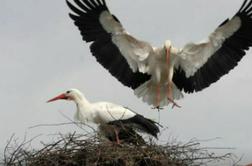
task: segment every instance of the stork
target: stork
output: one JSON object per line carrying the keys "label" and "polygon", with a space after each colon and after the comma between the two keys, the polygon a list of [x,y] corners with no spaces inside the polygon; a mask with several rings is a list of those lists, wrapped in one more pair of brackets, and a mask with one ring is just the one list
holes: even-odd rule
{"label": "stork", "polygon": [[122,124],[128,129],[133,128],[151,135],[157,138],[157,134],[159,133],[159,129],[156,122],[152,120],[148,119],[141,115],[134,112],[127,108],[120,105],[115,104],[107,102],[102,102],[92,103],[88,101],[85,97],[79,90],[75,89],[71,89],[63,93],[52,99],[48,100],[48,102],[52,102],[58,100],[67,100],[72,101],[76,104],[77,110],[74,117],[77,120],[84,123],[89,122],[104,126],[113,125],[117,126],[114,131],[115,133],[117,143],[120,144],[120,134],[118,128]]}
{"label": "stork", "polygon": [[69,15],[72,19],[80,31],[84,41],[91,43],[90,48],[92,54],[102,66],[106,69],[124,85],[133,89],[135,94],[145,102],[156,107],[167,106],[170,102],[174,106],[180,106],[174,101],[183,98],[183,92],[188,93],[198,92],[208,87],[213,83],[217,81],[235,67],[245,54],[245,52],[252,44],[252,0],[245,0],[239,10],[231,19],[227,19],[222,23],[209,35],[208,39],[198,43],[187,43],[183,48],[177,48],[172,45],[171,41],[167,40],[162,47],[153,47],[150,43],[138,39],[128,33],[123,26],[117,17],[112,14],[108,8],[105,0],[74,0],[75,5],[66,0],[67,4],[72,11]]}

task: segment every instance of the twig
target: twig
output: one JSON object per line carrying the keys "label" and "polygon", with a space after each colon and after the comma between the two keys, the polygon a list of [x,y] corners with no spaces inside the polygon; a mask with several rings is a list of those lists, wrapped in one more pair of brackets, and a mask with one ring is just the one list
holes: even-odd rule
{"label": "twig", "polygon": [[[81,122],[79,123],[74,121],[70,118],[61,112],[60,112],[62,116],[68,120],[72,123],[74,124],[81,129],[84,130],[87,134],[91,134],[92,133],[88,131],[81,126],[82,125],[88,126],[86,127],[89,127],[94,133],[96,131],[93,127],[85,123]],[[80,125],[78,124],[82,124]]]}

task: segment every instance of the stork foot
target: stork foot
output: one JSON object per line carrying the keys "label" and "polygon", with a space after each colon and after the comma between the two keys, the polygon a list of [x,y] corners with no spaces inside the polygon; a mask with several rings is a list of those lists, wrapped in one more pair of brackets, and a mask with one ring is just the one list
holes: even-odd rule
{"label": "stork foot", "polygon": [[171,97],[167,97],[168,101],[172,103],[173,104],[172,108],[178,107],[176,108],[181,108],[181,106],[176,103]]}
{"label": "stork foot", "polygon": [[165,108],[158,106],[156,106],[151,109],[153,109],[159,111],[164,109]]}

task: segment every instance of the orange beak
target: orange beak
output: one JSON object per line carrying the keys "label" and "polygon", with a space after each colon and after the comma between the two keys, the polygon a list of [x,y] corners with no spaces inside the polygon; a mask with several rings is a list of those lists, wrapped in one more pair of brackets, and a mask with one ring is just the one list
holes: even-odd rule
{"label": "orange beak", "polygon": [[64,93],[62,94],[47,101],[47,103],[52,102],[58,100],[67,100],[68,98]]}

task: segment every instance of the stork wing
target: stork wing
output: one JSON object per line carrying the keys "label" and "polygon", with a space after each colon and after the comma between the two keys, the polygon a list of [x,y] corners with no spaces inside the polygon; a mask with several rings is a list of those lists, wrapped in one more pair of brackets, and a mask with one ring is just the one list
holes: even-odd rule
{"label": "stork wing", "polygon": [[149,55],[152,50],[152,48],[148,43],[140,41],[129,35],[124,29],[122,25],[118,19],[113,15],[109,11],[106,4],[105,0],[73,0],[78,7],[78,8],[73,5],[67,1],[68,7],[76,14],[70,14],[70,17],[74,20],[75,24],[80,30],[84,41],[88,42],[92,42],[90,49],[94,57],[96,57],[97,61],[122,83],[126,86],[136,89],[140,85],[150,79],[150,76],[139,72],[139,65],[141,66]]}
{"label": "stork wing", "polygon": [[179,57],[179,64],[177,69],[174,74],[173,80],[179,89],[189,93],[202,90],[218,80],[224,75],[234,68],[245,54],[245,50],[248,50],[251,45],[252,47],[252,0],[245,0],[242,6],[236,15],[230,20],[228,19],[219,26],[209,37],[208,41],[197,44],[190,43],[185,46],[178,55]]}

